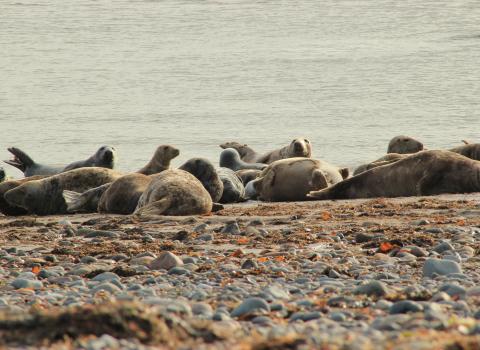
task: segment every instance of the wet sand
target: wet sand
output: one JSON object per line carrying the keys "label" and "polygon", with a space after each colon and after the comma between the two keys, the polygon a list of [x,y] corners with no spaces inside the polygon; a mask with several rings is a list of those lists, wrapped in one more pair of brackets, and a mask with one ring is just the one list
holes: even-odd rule
{"label": "wet sand", "polygon": [[[429,197],[325,202],[273,203],[249,202],[227,206],[222,211],[203,217],[143,217],[90,214],[38,217],[0,217],[0,344],[6,347],[42,346],[100,348],[135,348],[139,347],[273,349],[287,348],[364,349],[478,349],[480,345],[480,258],[480,194]],[[459,270],[427,276],[425,262],[433,259],[455,263]],[[159,257],[167,251],[173,253],[174,268],[158,269]]]}

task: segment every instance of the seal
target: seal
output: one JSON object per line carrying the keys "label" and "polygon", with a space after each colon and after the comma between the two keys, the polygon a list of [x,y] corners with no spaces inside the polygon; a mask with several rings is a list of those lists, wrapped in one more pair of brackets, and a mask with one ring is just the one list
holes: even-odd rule
{"label": "seal", "polygon": [[476,143],[477,144],[473,143],[472,144],[468,143],[467,144],[457,147],[450,149],[451,152],[454,152],[462,155],[471,159],[480,161],[480,144]]}
{"label": "seal", "polygon": [[343,181],[323,190],[310,192],[308,197],[316,200],[349,199],[383,197],[422,196],[436,195],[446,193],[467,193],[480,191],[480,163],[476,161],[450,151],[430,150],[416,153],[387,165],[377,167]]}
{"label": "seal", "polygon": [[10,205],[26,209],[28,214],[46,215],[63,214],[67,212],[67,206],[62,195],[64,190],[68,190],[82,193],[88,190],[113,181],[122,176],[122,174],[111,169],[99,167],[85,167],[83,168],[75,169],[62,173],[37,180],[28,181],[8,191],[4,194],[4,198]]}
{"label": "seal", "polygon": [[310,141],[305,138],[297,138],[292,140],[289,145],[283,147],[264,154],[260,154],[247,145],[236,142],[227,142],[220,145],[222,149],[231,148],[237,150],[242,161],[249,163],[260,163],[269,164],[277,160],[298,157],[302,157],[311,158],[312,154],[312,147]]}
{"label": "seal", "polygon": [[170,145],[160,145],[156,150],[152,158],[144,167],[136,172],[145,175],[150,175],[155,174],[161,172],[170,168],[171,160],[178,156],[181,153],[178,149]]}
{"label": "seal", "polygon": [[249,163],[255,163],[257,158],[260,158],[262,155],[258,153],[246,144],[242,144],[234,141],[230,142],[227,142],[219,145],[222,149],[226,149],[230,148],[235,149],[239,154],[242,161]]}
{"label": "seal", "polygon": [[219,202],[223,204],[240,202],[245,200],[245,189],[241,179],[234,171],[228,168],[221,167],[217,168],[217,172],[223,184],[223,192]]}
{"label": "seal", "polygon": [[242,160],[238,151],[233,148],[227,148],[222,151],[220,155],[220,159],[219,163],[220,167],[228,168],[234,171],[251,169],[258,170],[262,170],[267,167],[267,164],[255,163],[248,163]]}
{"label": "seal", "polygon": [[408,154],[390,153],[370,163],[359,165],[354,171],[353,175],[355,176],[366,171],[375,167],[392,163],[396,161],[404,158],[410,155],[411,154]]}
{"label": "seal", "polygon": [[[98,211],[98,205],[103,195],[115,181],[105,184],[88,190],[82,193],[74,192],[76,191],[63,190],[62,195],[66,204],[68,213],[75,213],[79,212],[86,213],[92,213]],[[122,177],[116,180],[116,181],[120,180]]]}
{"label": "seal", "polygon": [[24,183],[35,180],[39,180],[48,176],[33,176],[30,177],[19,179],[8,180],[4,182],[0,183],[0,212],[6,215],[12,216],[25,215],[27,214],[27,210],[21,207],[11,205],[5,200],[4,195],[6,192],[19,186]]}
{"label": "seal", "polygon": [[240,177],[241,180],[244,186],[245,186],[250,182],[255,179],[260,175],[262,171],[261,170],[247,169],[243,169],[245,170],[240,170],[236,171],[237,176]]}
{"label": "seal", "polygon": [[322,189],[342,181],[344,178],[348,177],[348,168],[340,169],[324,161],[308,158],[298,157],[275,161],[264,170],[262,172],[258,178],[247,185],[247,195],[251,198],[257,197],[261,200],[274,202],[279,201],[302,201],[307,199],[306,195],[311,191]]}
{"label": "seal", "polygon": [[25,178],[36,175],[54,175],[63,172],[83,167],[101,167],[113,169],[115,165],[116,156],[116,152],[114,148],[109,146],[102,146],[90,157],[84,160],[71,163],[65,166],[52,166],[36,163],[33,159],[20,149],[14,147],[8,148],[8,151],[14,155],[14,159],[4,161],[4,162],[17,168],[24,173]]}
{"label": "seal", "polygon": [[204,158],[192,158],[179,167],[180,170],[183,170],[188,172],[194,176],[200,181],[211,196],[213,202],[218,202],[221,198],[224,190],[222,181],[219,176],[213,164],[208,160]]}
{"label": "seal", "polygon": [[415,153],[423,150],[424,148],[423,144],[419,141],[412,138],[408,136],[401,135],[399,136],[393,137],[390,141],[388,145],[387,153],[393,153],[404,154]]}
{"label": "seal", "polygon": [[175,216],[190,215],[201,215],[210,213],[213,205],[211,197],[200,181],[194,176],[186,171],[178,169],[166,170],[158,174],[154,175],[152,180],[141,196],[134,214],[141,215],[171,215]]}

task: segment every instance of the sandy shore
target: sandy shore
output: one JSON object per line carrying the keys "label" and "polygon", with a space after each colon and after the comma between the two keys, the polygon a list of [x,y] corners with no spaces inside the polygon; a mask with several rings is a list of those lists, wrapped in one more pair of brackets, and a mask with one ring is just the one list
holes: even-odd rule
{"label": "sandy shore", "polygon": [[480,194],[430,197],[327,202],[271,203],[250,202],[230,206],[210,216],[196,217],[141,217],[91,214],[83,215],[36,217],[0,217],[0,344],[5,347],[46,346],[98,349],[107,348],[190,348],[279,349],[283,348],[366,349],[480,349]]}

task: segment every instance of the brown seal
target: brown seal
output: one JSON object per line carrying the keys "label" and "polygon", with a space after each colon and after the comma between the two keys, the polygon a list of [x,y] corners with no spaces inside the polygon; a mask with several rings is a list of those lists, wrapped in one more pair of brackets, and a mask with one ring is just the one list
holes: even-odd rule
{"label": "brown seal", "polygon": [[153,179],[148,186],[139,199],[135,214],[144,215],[199,215],[211,213],[213,203],[210,195],[199,180],[194,176],[188,172],[178,169],[173,170],[166,170],[157,175],[153,175]]}
{"label": "brown seal", "polygon": [[479,160],[480,162],[480,144],[476,143],[470,144],[468,143],[464,145],[450,149],[451,152],[454,152],[462,155],[474,160]]}
{"label": "brown seal", "polygon": [[395,137],[391,139],[388,146],[387,153],[393,153],[404,154],[415,153],[423,150],[424,148],[423,144],[419,141],[412,138],[408,136],[401,135]]}
{"label": "brown seal", "polygon": [[87,167],[72,170],[42,179],[29,181],[22,184],[15,188],[8,191],[4,194],[4,198],[10,205],[26,209],[29,214],[45,215],[62,214],[67,212],[67,206],[62,194],[64,190],[68,190],[82,193],[89,189],[111,182],[122,176],[119,172],[106,168],[96,167]]}
{"label": "brown seal", "polygon": [[251,181],[256,179],[262,172],[262,170],[248,169],[244,169],[236,171],[236,173],[240,178],[245,187],[250,181]]}
{"label": "brown seal", "polygon": [[137,171],[137,173],[148,175],[155,174],[161,172],[170,168],[171,160],[178,156],[181,152],[176,148],[169,145],[160,145],[156,150],[152,158],[144,167]]}
{"label": "brown seal", "polygon": [[368,198],[381,197],[422,196],[436,195],[446,193],[467,193],[480,191],[480,163],[453,152],[437,150],[430,150],[416,153],[385,166],[380,166],[343,181],[323,190],[311,192],[307,197],[319,200]]}
{"label": "brown seal", "polygon": [[341,181],[348,176],[348,168],[340,169],[324,161],[308,158],[292,158],[275,161],[264,170],[257,179],[249,183],[249,190],[247,194],[251,199],[250,189],[252,186],[258,199],[266,201],[298,201],[307,200],[306,195],[311,191],[318,190],[332,185]]}
{"label": "brown seal", "polygon": [[399,160],[404,158],[410,155],[411,154],[409,154],[390,153],[370,163],[364,164],[357,167],[354,171],[353,175],[355,176],[366,171],[376,167],[392,163]]}

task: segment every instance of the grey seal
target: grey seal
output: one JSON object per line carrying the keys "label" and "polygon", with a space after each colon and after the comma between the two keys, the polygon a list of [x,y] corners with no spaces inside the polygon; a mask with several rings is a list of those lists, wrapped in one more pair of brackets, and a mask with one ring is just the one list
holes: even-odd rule
{"label": "grey seal", "polygon": [[200,181],[194,176],[188,172],[178,169],[166,170],[158,174],[154,175],[152,180],[141,196],[134,214],[141,215],[172,215],[176,216],[189,215],[200,215],[210,213],[213,205],[211,197]]}
{"label": "grey seal", "polygon": [[222,181],[219,176],[213,164],[208,160],[204,158],[192,158],[179,167],[180,170],[183,170],[188,172],[195,176],[203,185],[210,194],[213,202],[218,202],[222,198],[222,194],[224,189]]}
{"label": "grey seal", "polygon": [[408,136],[401,135],[399,136],[393,137],[390,141],[388,145],[387,153],[391,153],[406,154],[415,153],[423,150],[425,146],[421,142],[413,138]]}
{"label": "grey seal", "polygon": [[232,148],[226,148],[221,152],[219,164],[221,168],[222,167],[228,168],[234,171],[251,169],[256,170],[262,170],[267,167],[267,164],[257,163],[248,163],[242,160],[239,153],[236,149]]}
{"label": "grey seal", "polygon": [[223,184],[223,192],[219,202],[223,204],[240,202],[245,200],[245,189],[241,179],[234,171],[228,168],[221,167],[217,168],[217,172]]}
{"label": "grey seal", "polygon": [[416,153],[387,165],[379,166],[352,177],[323,190],[309,192],[308,198],[320,200],[368,198],[381,197],[426,196],[447,193],[468,193],[480,191],[480,162],[468,158],[453,152],[438,150],[430,150]]}
{"label": "grey seal", "polygon": [[262,172],[258,178],[250,182],[247,186],[247,195],[251,198],[257,198],[261,200],[273,202],[282,201],[300,201],[307,200],[307,194],[312,191],[322,189],[342,181],[348,176],[348,169],[344,168],[340,169],[324,161],[308,158],[298,157],[279,160],[272,163],[265,169]]}
{"label": "grey seal", "polygon": [[114,168],[116,159],[116,152],[115,148],[108,146],[102,146],[90,157],[84,160],[71,163],[65,166],[53,166],[36,163],[31,157],[21,150],[15,147],[8,148],[8,151],[14,155],[14,159],[4,161],[8,164],[17,168],[24,173],[25,178],[36,175],[53,175],[74,169],[85,167],[102,167],[112,169]]}

